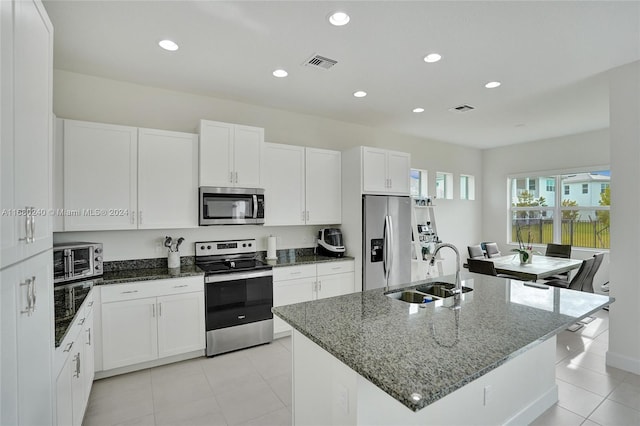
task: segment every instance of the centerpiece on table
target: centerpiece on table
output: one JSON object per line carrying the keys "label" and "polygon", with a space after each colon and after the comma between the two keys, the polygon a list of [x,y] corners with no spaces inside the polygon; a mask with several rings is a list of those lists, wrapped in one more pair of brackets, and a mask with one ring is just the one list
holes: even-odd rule
{"label": "centerpiece on table", "polygon": [[519,253],[520,263],[523,264],[532,264],[533,253],[531,241],[531,234],[529,231],[527,241],[526,245],[523,241],[520,228],[518,226],[517,233],[517,239],[519,247],[511,250]]}

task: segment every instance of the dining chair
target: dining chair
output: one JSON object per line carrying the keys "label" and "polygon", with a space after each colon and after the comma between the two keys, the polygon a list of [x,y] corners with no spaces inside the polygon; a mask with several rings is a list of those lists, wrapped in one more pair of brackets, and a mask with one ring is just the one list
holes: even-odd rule
{"label": "dining chair", "polygon": [[497,243],[493,242],[487,242],[485,244],[487,256],[489,258],[497,257],[501,256],[501,252],[499,250]]}
{"label": "dining chair", "polygon": [[545,284],[557,287],[581,291],[587,280],[595,262],[595,257],[594,257],[583,260],[583,261],[575,276],[570,281],[564,280],[550,280],[545,282]]}
{"label": "dining chair", "polygon": [[[572,245],[568,244],[560,244],[548,243],[546,249],[545,256],[551,257],[564,258],[571,258]],[[562,280],[569,281],[571,272],[567,272],[553,275],[544,279],[546,280]]]}
{"label": "dining chair", "polygon": [[476,259],[483,259],[485,258],[484,253],[480,245],[474,245],[472,246],[468,246],[468,252],[469,258]]}
{"label": "dining chair", "polygon": [[598,253],[593,256],[594,260],[591,270],[588,275],[582,288],[582,291],[587,292],[594,293],[593,282],[594,278],[600,267],[604,258],[604,253]]}

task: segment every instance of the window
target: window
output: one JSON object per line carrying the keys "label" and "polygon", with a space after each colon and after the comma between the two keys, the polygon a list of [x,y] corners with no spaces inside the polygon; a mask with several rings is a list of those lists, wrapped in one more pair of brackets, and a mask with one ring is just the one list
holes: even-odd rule
{"label": "window", "polygon": [[453,199],[453,176],[451,173],[441,172],[436,172],[436,198],[441,199]]}
{"label": "window", "polygon": [[474,176],[468,175],[460,175],[460,200],[475,200],[475,181]]}
{"label": "window", "polygon": [[[516,243],[518,230],[524,240],[528,240],[532,243],[544,244],[553,242],[572,245],[576,247],[599,248],[610,248],[610,218],[610,170],[605,170],[550,176],[532,176],[524,178],[520,177],[510,179],[510,201],[511,241]],[[526,188],[531,188],[530,182],[538,180],[544,181],[546,192],[538,194],[530,190],[523,190],[521,182],[525,180],[529,183]],[[562,194],[556,192],[555,187],[563,187]]]}
{"label": "window", "polygon": [[530,178],[528,183],[528,187],[529,191],[530,191],[534,192],[536,189],[536,182],[535,178]]}
{"label": "window", "polygon": [[549,192],[555,192],[555,180],[553,179],[547,179],[546,182],[546,191]]}
{"label": "window", "polygon": [[410,178],[410,190],[411,196],[418,198],[424,198],[428,197],[427,172],[426,170],[415,169],[411,169]]}

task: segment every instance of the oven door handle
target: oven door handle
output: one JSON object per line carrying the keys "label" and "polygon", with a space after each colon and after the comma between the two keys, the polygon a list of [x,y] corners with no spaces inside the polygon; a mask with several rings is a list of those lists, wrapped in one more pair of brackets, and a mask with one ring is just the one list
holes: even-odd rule
{"label": "oven door handle", "polygon": [[208,276],[205,276],[205,284],[211,283],[226,282],[238,280],[255,278],[264,277],[269,277],[273,275],[272,270],[263,271],[240,273],[225,273]]}

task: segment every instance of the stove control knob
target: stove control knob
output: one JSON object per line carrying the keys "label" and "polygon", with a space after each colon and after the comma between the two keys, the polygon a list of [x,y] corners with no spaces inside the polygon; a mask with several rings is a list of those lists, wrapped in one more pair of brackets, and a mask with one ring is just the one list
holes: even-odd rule
{"label": "stove control knob", "polygon": [[252,243],[248,243],[248,246],[251,247],[252,245]]}
{"label": "stove control knob", "polygon": [[95,261],[99,262],[102,261],[102,257],[101,256],[97,256],[95,259]]}
{"label": "stove control knob", "polygon": [[204,250],[205,248],[205,246],[203,245],[199,247],[201,248],[199,249]]}
{"label": "stove control knob", "polygon": [[207,250],[211,250],[212,246],[211,248],[211,245],[208,245],[207,248]]}
{"label": "stove control knob", "polygon": [[246,247],[247,245],[248,244],[244,243],[243,242],[242,247]]}
{"label": "stove control knob", "polygon": [[95,249],[95,253],[98,254],[102,253],[102,248],[99,248],[99,247]]}
{"label": "stove control knob", "polygon": [[101,266],[102,265],[99,264],[95,265],[95,269],[98,270],[102,269],[101,268]]}

